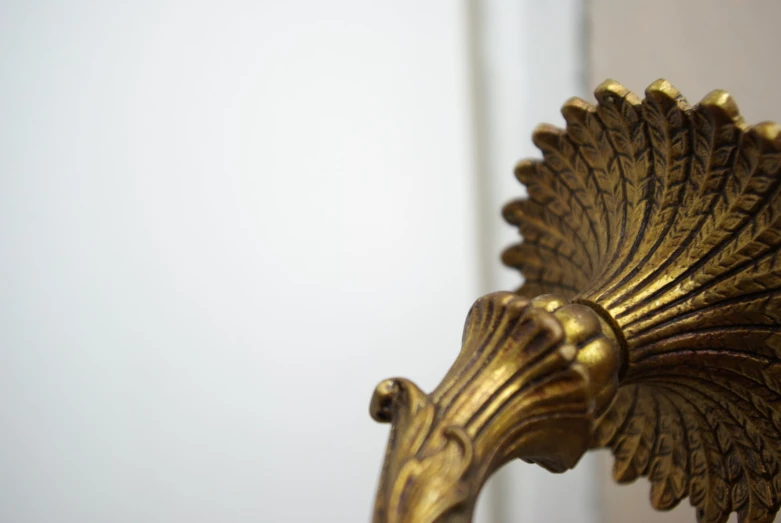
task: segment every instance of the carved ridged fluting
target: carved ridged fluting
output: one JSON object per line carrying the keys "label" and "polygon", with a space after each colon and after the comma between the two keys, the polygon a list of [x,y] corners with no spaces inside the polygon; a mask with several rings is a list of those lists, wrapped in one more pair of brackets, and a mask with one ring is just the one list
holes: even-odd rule
{"label": "carved ridged fluting", "polygon": [[616,400],[597,426],[591,446],[611,448],[615,456],[614,477],[624,483],[646,475],[652,483],[651,500],[657,509],[670,509],[688,496],[700,522],[723,522],[735,511],[741,523],[771,522],[781,506],[781,215],[781,128],[772,122],[746,126],[731,96],[716,90],[692,107],[666,80],[651,84],[643,101],[614,81],[606,81],[596,90],[597,106],[572,98],[563,108],[566,130],[541,125],[533,135],[544,159],[518,163],[515,175],[528,187],[528,198],[510,203],[504,209],[505,218],[520,229],[524,241],[504,252],[503,262],[522,271],[526,280],[519,293],[525,296],[553,293],[597,309],[623,339],[629,357]]}
{"label": "carved ridged fluting", "polygon": [[618,385],[619,352],[609,327],[588,307],[569,303],[550,295],[529,300],[507,292],[484,296],[473,305],[466,320],[461,353],[439,386],[428,396],[407,379],[393,379],[382,382],[375,391],[370,409],[375,420],[393,423],[374,513],[375,523],[469,521],[481,485],[494,470],[514,457],[536,462],[555,472],[573,467],[590,444],[594,420],[610,404]]}

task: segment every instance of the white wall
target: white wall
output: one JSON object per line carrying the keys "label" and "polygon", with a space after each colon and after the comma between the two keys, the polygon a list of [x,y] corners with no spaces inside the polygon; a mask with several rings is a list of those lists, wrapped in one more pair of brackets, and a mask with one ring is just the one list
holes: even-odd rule
{"label": "white wall", "polygon": [[[386,376],[407,375],[428,391],[435,386],[457,353],[465,312],[479,293],[517,285],[517,275],[499,268],[498,253],[515,234],[498,218],[501,203],[523,193],[511,175],[515,160],[533,153],[529,133],[539,120],[557,121],[561,102],[582,89],[578,59],[580,0],[541,4],[533,0],[327,1],[92,1],[21,0],[0,4],[0,270],[5,282],[0,311],[0,521],[17,523],[290,521],[357,522],[368,520],[388,429],[369,420],[368,403],[374,385]],[[591,464],[562,478],[520,463],[508,466],[480,501],[478,521],[568,521],[573,514],[589,517]]]}
{"label": "white wall", "polygon": [[368,519],[388,428],[370,421],[367,405],[376,382],[403,373],[430,390],[458,351],[463,318],[477,293],[476,245],[464,13],[450,0],[373,2],[359,0],[279,2],[239,1],[56,2],[24,0],[0,5],[0,272],[4,280],[0,316],[0,521],[12,523],[318,521],[360,522]]}

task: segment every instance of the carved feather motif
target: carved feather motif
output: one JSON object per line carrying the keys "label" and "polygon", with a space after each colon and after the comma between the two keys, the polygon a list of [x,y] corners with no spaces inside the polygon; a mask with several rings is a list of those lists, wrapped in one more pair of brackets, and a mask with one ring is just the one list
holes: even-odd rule
{"label": "carved feather motif", "polygon": [[731,96],[716,90],[692,107],[670,83],[660,80],[650,86],[643,101],[613,80],[596,88],[597,106],[576,98],[567,102],[562,111],[567,124],[564,131],[544,124],[535,131],[534,142],[542,151],[543,159],[518,163],[515,176],[528,187],[528,199],[511,202],[503,209],[506,220],[518,227],[524,241],[504,251],[503,262],[522,271],[526,281],[518,293],[530,297],[551,293],[595,307],[622,336],[628,360],[615,401],[596,426],[592,447],[609,447],[615,455],[614,477],[624,483],[646,475],[651,482],[651,500],[656,509],[670,509],[688,496],[700,522],[723,522],[735,511],[741,523],[772,522],[781,505],[781,127],[772,123],[745,125]]}

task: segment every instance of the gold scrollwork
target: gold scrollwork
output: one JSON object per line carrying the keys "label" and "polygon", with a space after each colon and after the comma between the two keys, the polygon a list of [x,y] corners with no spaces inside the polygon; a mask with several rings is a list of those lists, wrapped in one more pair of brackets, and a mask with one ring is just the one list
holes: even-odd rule
{"label": "gold scrollwork", "polygon": [[657,509],[670,509],[688,496],[701,523],[723,523],[735,511],[741,523],[770,523],[781,506],[781,127],[770,122],[747,126],[729,94],[716,90],[693,107],[664,79],[650,85],[643,100],[610,79],[596,88],[597,105],[573,98],[563,106],[566,130],[542,124],[532,137],[544,157],[518,163],[515,176],[528,187],[528,198],[512,202],[503,208],[506,220],[517,227],[524,240],[503,252],[504,263],[521,271],[526,281],[516,293],[497,293],[479,299],[468,314],[461,353],[441,384],[428,396],[406,380],[390,380],[379,385],[372,402],[373,417],[393,424],[374,514],[375,522],[469,521],[479,489],[495,469],[516,456],[558,472],[573,467],[588,448],[609,447],[615,455],[614,478],[623,483],[646,475],[651,482],[651,502]]}

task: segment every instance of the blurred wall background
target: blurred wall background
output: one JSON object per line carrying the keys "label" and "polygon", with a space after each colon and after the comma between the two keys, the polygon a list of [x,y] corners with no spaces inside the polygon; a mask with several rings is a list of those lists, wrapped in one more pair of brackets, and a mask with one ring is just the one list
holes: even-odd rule
{"label": "blurred wall background", "polygon": [[[0,3],[0,270],[6,283],[0,318],[0,522],[367,521],[389,428],[371,422],[366,409],[375,383],[388,376],[409,375],[425,389],[433,388],[458,352],[463,318],[480,293],[499,288],[499,234],[513,234],[499,219],[499,204],[523,191],[511,178],[514,160],[530,151],[529,132],[538,118],[557,119],[560,101],[582,88],[582,71],[574,66],[582,14],[573,0],[546,7],[531,2],[199,1],[158,0],[131,2],[28,0]],[[562,506],[547,474],[519,465],[494,482],[480,505],[479,521],[503,521],[519,512],[565,520],[587,501],[588,467],[569,477],[577,501]],[[546,59],[531,51],[543,40],[549,52]],[[520,281],[512,273],[503,280],[513,287]]]}
{"label": "blurred wall background", "polygon": [[432,389],[458,350],[464,314],[477,294],[477,258],[465,11],[451,2],[298,1],[292,2],[154,0],[137,2],[45,1],[3,2],[0,15],[1,113],[0,270],[5,284],[1,321],[0,384],[0,522],[119,522],[367,521],[388,431],[368,418],[368,400],[377,381],[405,373]]}
{"label": "blurred wall background", "polygon": [[[773,25],[781,13],[773,0],[628,3],[609,0],[328,1],[169,0],[122,2],[27,0],[0,2],[0,270],[5,282],[0,318],[0,522],[368,521],[388,429],[371,421],[366,410],[374,384],[386,377],[406,374],[427,390],[435,386],[458,351],[462,321],[475,296],[519,284],[517,275],[500,267],[497,253],[515,237],[498,216],[502,203],[524,193],[511,174],[517,159],[536,154],[528,137],[537,122],[562,123],[557,110],[570,95],[586,96],[607,76],[637,91],[664,75],[694,101],[716,86],[732,90],[748,120],[781,119],[773,60],[779,41]],[[650,511],[647,481],[620,488],[609,480],[609,456],[590,455],[571,473],[559,477],[520,463],[507,467],[491,480],[478,508],[477,522],[544,521],[692,521],[689,505],[665,515]]]}

